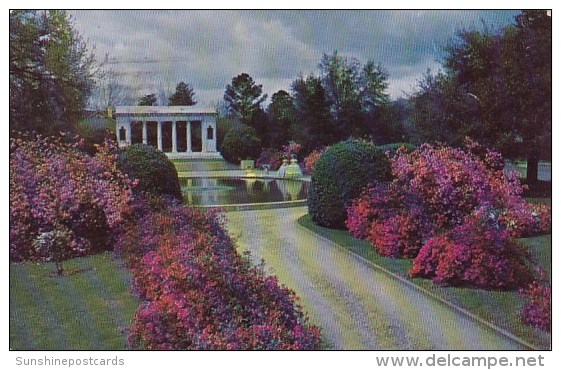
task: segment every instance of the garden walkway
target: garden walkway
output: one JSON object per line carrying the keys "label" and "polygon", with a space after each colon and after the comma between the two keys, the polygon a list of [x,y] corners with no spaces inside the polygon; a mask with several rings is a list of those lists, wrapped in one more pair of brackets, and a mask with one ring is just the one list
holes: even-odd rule
{"label": "garden walkway", "polygon": [[482,325],[389,276],[350,254],[341,247],[319,236],[298,224],[297,219],[307,213],[307,206],[281,209],[230,212],[226,214],[230,234],[237,241],[240,251],[250,250],[256,264],[264,258],[266,271],[276,275],[282,283],[293,289],[300,298],[300,303],[308,313],[312,323],[321,327],[331,349],[405,349],[460,350],[493,349],[497,350],[522,349],[517,343]]}

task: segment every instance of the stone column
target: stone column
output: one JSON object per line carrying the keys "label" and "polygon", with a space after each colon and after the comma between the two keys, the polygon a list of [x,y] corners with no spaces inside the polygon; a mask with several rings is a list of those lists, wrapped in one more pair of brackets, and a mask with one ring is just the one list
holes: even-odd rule
{"label": "stone column", "polygon": [[177,123],[178,122],[174,121],[172,123],[172,153],[176,153],[177,151]]}
{"label": "stone column", "polygon": [[143,144],[147,144],[147,123],[148,122],[144,121],[141,123],[143,124],[142,137],[142,142]]}
{"label": "stone column", "polygon": [[216,121],[212,121],[211,126],[213,130],[213,139],[211,143],[211,146],[210,151],[215,152],[217,151],[216,142],[217,144],[217,134]]}
{"label": "stone column", "polygon": [[132,143],[132,137],[131,133],[132,129],[132,122],[128,122],[130,123],[125,127],[126,129],[126,145],[131,145]]}
{"label": "stone column", "polygon": [[187,143],[187,152],[192,152],[191,127],[191,122],[187,120],[186,133],[187,139],[186,137]]}
{"label": "stone column", "polygon": [[207,152],[207,130],[206,126],[205,121],[202,121],[201,124],[201,129],[202,147],[202,152]]}
{"label": "stone column", "polygon": [[162,123],[163,122],[159,121],[157,123],[157,140],[158,150],[162,151]]}

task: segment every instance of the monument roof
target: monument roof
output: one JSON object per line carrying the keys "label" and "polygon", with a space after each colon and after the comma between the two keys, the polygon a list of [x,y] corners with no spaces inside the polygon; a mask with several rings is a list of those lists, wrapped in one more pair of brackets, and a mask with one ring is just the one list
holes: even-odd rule
{"label": "monument roof", "polygon": [[139,114],[143,115],[160,114],[216,114],[216,110],[211,108],[205,108],[194,106],[115,106],[115,114]]}

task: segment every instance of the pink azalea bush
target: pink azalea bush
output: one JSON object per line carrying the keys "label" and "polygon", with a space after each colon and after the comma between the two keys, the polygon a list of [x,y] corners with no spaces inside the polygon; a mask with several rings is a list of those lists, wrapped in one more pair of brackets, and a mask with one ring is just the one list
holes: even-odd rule
{"label": "pink azalea bush", "polygon": [[409,276],[432,278],[434,282],[442,284],[459,286],[466,285],[488,288],[505,289],[513,289],[523,285],[532,279],[528,251],[508,236],[508,231],[498,229],[485,212],[476,212],[464,222],[447,233],[436,236],[426,241],[414,261]]}
{"label": "pink azalea bush", "polygon": [[323,148],[312,151],[304,160],[304,168],[307,174],[312,175],[313,175],[313,170],[315,166],[315,165],[321,156],[329,147],[329,146]]}
{"label": "pink azalea bush", "polygon": [[281,147],[281,153],[282,151],[284,157],[291,160],[292,156],[293,156],[297,157],[300,153],[303,148],[301,144],[297,143],[294,141],[289,141],[289,143]]}
{"label": "pink azalea bush", "polygon": [[521,314],[522,321],[528,325],[547,331],[551,331],[551,315],[552,311],[551,304],[551,285],[544,272],[540,270],[538,273],[538,277],[534,280],[527,287],[520,289],[521,294],[526,297],[529,301],[524,307]]}
{"label": "pink azalea bush", "polygon": [[10,140],[10,191],[9,195],[10,229],[10,259],[17,262],[27,260],[50,260],[58,262],[71,257],[82,255],[96,250],[109,248],[107,244],[111,231],[121,223],[130,210],[133,183],[116,168],[116,147],[107,142],[99,147],[95,156],[89,156],[78,149],[83,143],[76,138],[72,144],[63,137],[23,137]]}
{"label": "pink azalea bush", "polygon": [[279,284],[275,276],[266,276],[262,268],[253,266],[248,258],[238,254],[232,241],[224,230],[221,213],[212,212],[205,214],[197,210],[186,208],[178,204],[152,200],[136,202],[137,221],[135,230],[123,235],[118,242],[116,248],[133,257],[134,289],[145,302],[137,310],[129,338],[131,348],[156,349],[206,349],[211,350],[244,349],[316,349],[320,341],[320,330],[308,324],[305,316],[297,304],[294,292]]}
{"label": "pink azalea bush", "polygon": [[[514,288],[528,277],[525,265],[520,267],[514,259],[520,257],[520,264],[527,263],[512,239],[547,232],[551,227],[550,208],[545,206],[528,204],[521,196],[523,188],[515,174],[503,171],[501,157],[498,153],[486,150],[469,140],[465,149],[442,146],[422,145],[419,149],[411,151],[400,149],[391,158],[393,181],[388,184],[371,185],[348,207],[346,226],[353,236],[370,241],[379,254],[396,258],[415,258],[412,276],[421,276],[433,278],[438,282],[450,284],[470,284],[478,286],[505,288]],[[518,277],[508,273],[506,268],[511,268]]]}

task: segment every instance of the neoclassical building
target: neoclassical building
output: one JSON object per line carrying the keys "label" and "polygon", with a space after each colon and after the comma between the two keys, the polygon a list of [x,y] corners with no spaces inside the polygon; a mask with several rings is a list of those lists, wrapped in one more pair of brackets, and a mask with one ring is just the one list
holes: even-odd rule
{"label": "neoclassical building", "polygon": [[203,109],[193,106],[116,106],[114,115],[116,123],[116,133],[118,145],[122,147],[137,143],[142,143],[152,145],[162,151],[171,159],[184,158],[223,158],[217,150],[217,132],[216,123],[217,113],[210,109]]}

